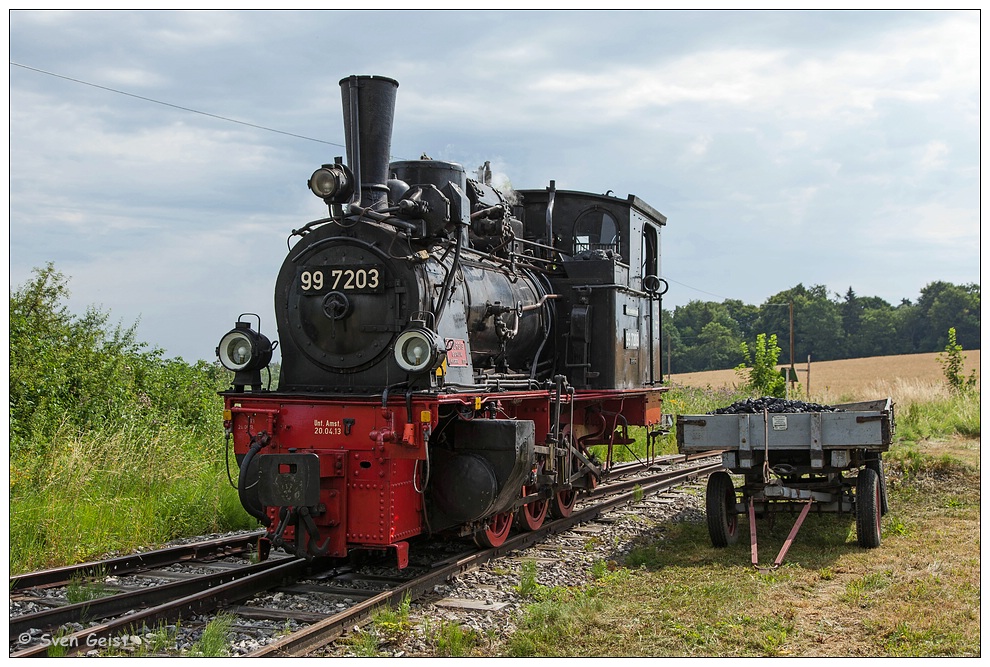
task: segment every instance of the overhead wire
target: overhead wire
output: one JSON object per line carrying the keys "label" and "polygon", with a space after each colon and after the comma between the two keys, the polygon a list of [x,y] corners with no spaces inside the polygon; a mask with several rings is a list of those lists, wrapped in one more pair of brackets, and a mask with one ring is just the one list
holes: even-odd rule
{"label": "overhead wire", "polygon": [[201,115],[258,129],[310,141],[346,148],[344,144],[315,138],[252,123],[179,105],[93,83],[22,64],[14,61],[9,61],[10,65],[87,86],[180,110]]}
{"label": "overhead wire", "polygon": [[[249,127],[309,141],[345,148],[345,144],[315,138],[252,123],[163,101],[75,78],[59,74],[13,61],[9,61],[10,65],[54,77],[106,91],[126,96],[171,108]],[[390,159],[404,160],[408,159],[390,154]]]}
{"label": "overhead wire", "polygon": [[732,300],[732,298],[717,294],[706,291],[686,284],[672,279],[668,277],[664,279],[669,282],[674,283],[695,291],[712,296],[717,297],[724,300]]}
{"label": "overhead wire", "polygon": [[[283,135],[324,144],[345,148],[345,144],[323,140],[231,118],[147,97],[52,72],[13,61],[9,61],[10,65],[83,85],[176,109],[246,126]],[[668,281],[707,295],[729,300],[729,298],[699,289],[672,279],[667,278]]]}

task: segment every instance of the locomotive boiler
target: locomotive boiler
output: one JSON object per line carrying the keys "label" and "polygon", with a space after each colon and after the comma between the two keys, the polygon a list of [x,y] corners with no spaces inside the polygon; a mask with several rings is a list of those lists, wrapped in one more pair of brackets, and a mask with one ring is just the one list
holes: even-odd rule
{"label": "locomotive boiler", "polygon": [[[650,440],[660,434],[661,392],[659,367],[660,231],[667,219],[639,198],[557,190],[553,181],[540,190],[501,191],[492,186],[488,163],[470,176],[460,164],[424,158],[389,162],[397,81],[381,76],[351,76],[340,81],[347,155],[314,171],[308,188],[327,203],[329,215],[299,227],[274,284],[278,342],[273,343],[243,315],[216,348],[221,363],[234,373],[231,390],[224,392],[226,432],[236,454],[240,501],[266,528],[270,543],[300,555],[344,557],[353,549],[395,550],[401,567],[408,563],[409,539],[433,535],[473,536],[480,545],[499,546],[512,529],[535,530],[550,516],[569,516],[580,493],[608,474],[613,447],[630,444],[629,425],[646,426]],[[266,388],[261,377],[278,345],[282,364],[275,390]]]}

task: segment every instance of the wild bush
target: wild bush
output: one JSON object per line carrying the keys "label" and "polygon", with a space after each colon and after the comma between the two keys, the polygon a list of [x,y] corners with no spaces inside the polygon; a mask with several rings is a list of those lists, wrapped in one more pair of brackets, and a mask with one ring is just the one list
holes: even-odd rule
{"label": "wild bush", "polygon": [[736,367],[736,371],[739,376],[748,382],[747,387],[758,396],[784,397],[786,383],[785,379],[776,368],[781,350],[777,342],[776,334],[771,334],[769,338],[763,333],[757,335],[755,344],[751,353],[748,345],[744,341],[740,346],[745,362]]}
{"label": "wild bush", "polygon": [[163,352],[137,340],[135,326],[111,325],[109,314],[90,307],[80,318],[67,307],[68,279],[50,264],[35,271],[32,280],[10,292],[10,567],[13,572],[60,565],[97,557],[111,550],[141,548],[178,537],[257,525],[241,508],[225,474],[221,390],[229,385],[226,371],[217,365],[164,358]]}
{"label": "wild bush", "polygon": [[58,434],[42,455],[14,454],[10,462],[10,568],[13,573],[95,559],[112,550],[127,551],[187,536],[256,527],[258,523],[242,510],[235,491],[228,483],[222,460],[222,439],[209,439],[163,427],[135,427],[119,430]]}
{"label": "wild bush", "polygon": [[948,343],[944,349],[944,352],[938,355],[938,361],[942,368],[947,383],[951,390],[958,393],[976,390],[978,381],[974,370],[968,378],[963,374],[964,360],[962,353],[963,349],[961,345],[957,344],[956,329],[953,327],[948,329]]}
{"label": "wild bush", "polygon": [[68,279],[51,264],[35,270],[33,278],[10,293],[10,428],[12,452],[25,448],[38,453],[50,444],[56,432],[71,428],[81,431],[105,427],[166,424],[203,433],[221,428],[222,405],[216,393],[228,385],[227,373],[219,366],[200,361],[190,365],[180,359],[165,359],[163,351],[136,340],[136,326],[110,325],[110,315],[91,306],[82,317],[72,314],[65,303],[69,296]]}

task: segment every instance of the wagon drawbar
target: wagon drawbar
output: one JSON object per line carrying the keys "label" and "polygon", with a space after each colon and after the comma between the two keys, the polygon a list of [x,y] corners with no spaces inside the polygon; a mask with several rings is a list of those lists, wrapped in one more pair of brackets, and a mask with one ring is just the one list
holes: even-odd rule
{"label": "wagon drawbar", "polygon": [[[811,508],[819,512],[855,514],[858,544],[865,548],[877,548],[881,542],[881,517],[888,511],[887,492],[881,455],[890,448],[894,431],[894,412],[891,398],[832,406],[822,406],[768,398],[744,402],[722,410],[728,414],[678,415],[676,421],[679,452],[686,454],[721,451],[724,469],[710,475],[706,492],[706,510],[709,533],[714,547],[724,547],[738,540],[740,515],[747,513],[750,527],[752,564],[759,568],[756,529],[756,514],[770,514],[780,509],[800,512],[772,567],[779,567]],[[736,488],[729,473],[744,476],[744,486]]]}

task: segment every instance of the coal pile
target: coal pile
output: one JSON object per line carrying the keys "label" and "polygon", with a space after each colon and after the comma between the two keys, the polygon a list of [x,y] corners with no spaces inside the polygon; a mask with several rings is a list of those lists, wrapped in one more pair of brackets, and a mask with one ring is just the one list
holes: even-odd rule
{"label": "coal pile", "polygon": [[742,414],[746,413],[761,414],[765,411],[773,413],[837,412],[842,410],[831,406],[795,400],[789,400],[771,397],[763,397],[756,399],[748,399],[734,403],[729,406],[718,409],[708,414]]}

